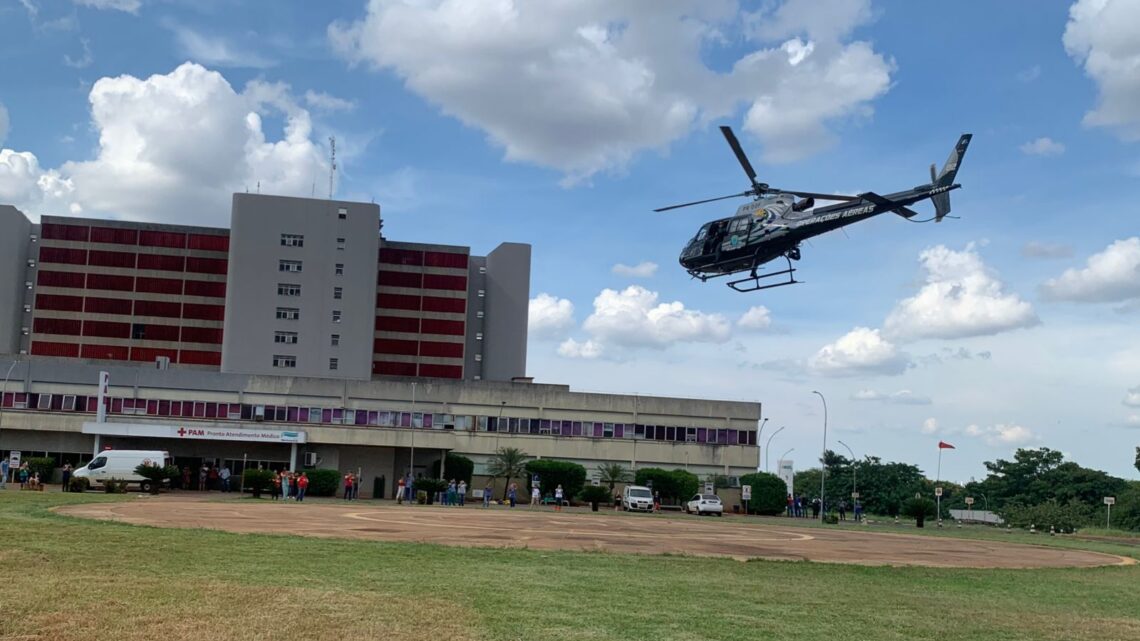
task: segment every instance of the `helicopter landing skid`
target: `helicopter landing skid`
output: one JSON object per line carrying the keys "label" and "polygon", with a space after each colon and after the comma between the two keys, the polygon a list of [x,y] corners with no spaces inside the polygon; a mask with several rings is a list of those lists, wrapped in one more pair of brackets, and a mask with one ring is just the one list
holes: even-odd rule
{"label": "helicopter landing skid", "polygon": [[[751,269],[749,277],[725,283],[737,292],[745,293],[752,292],[795,284],[802,282],[795,279],[794,274],[796,270],[791,263],[791,258],[788,256],[784,256],[788,263],[788,268],[784,270],[758,275],[755,268]],[[768,284],[762,284],[763,280],[784,275],[788,276],[786,281]]]}

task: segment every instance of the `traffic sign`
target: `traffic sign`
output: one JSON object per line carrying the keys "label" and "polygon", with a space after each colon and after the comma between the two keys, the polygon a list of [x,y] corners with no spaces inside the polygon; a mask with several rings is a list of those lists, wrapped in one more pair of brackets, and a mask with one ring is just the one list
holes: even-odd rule
{"label": "traffic sign", "polygon": [[939,497],[942,496],[943,492],[943,488],[941,487],[936,487],[935,490],[935,496]]}
{"label": "traffic sign", "polygon": [[857,499],[860,498],[860,493],[858,492],[853,492],[852,491],[851,496],[853,499]]}
{"label": "traffic sign", "polygon": [[714,484],[712,483],[706,483],[704,487],[704,493],[709,494],[715,493],[714,492]]}
{"label": "traffic sign", "polygon": [[975,502],[974,501],[973,497],[965,497],[964,501],[966,505],[971,505]]}
{"label": "traffic sign", "polygon": [[751,496],[751,491],[752,489],[750,485],[741,485],[742,495],[742,500],[750,500]]}
{"label": "traffic sign", "polygon": [[1103,502],[1105,505],[1109,505],[1110,506],[1115,504],[1115,497],[1104,497]]}

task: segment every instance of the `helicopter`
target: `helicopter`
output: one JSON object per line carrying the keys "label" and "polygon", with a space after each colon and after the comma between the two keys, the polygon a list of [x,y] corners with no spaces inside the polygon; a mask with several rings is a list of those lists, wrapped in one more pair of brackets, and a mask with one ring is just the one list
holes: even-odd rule
{"label": "helicopter", "polygon": [[[727,282],[728,286],[739,292],[751,292],[799,283],[792,262],[801,259],[800,245],[805,240],[881,214],[894,213],[913,222],[940,222],[951,212],[949,192],[962,186],[953,182],[973,135],[968,133],[961,136],[940,172],[936,173],[935,164],[930,166],[930,182],[904,191],[881,195],[874,192],[846,195],[779,189],[758,181],[756,173],[731,128],[721,125],[721,131],[752,184],[745,192],[654,209],[661,212],[733,198],[752,197],[752,201],[740,206],[732,217],[715,220],[704,224],[682,251],[679,261],[691,276],[702,281],[747,272],[747,277]],[[924,220],[912,220],[919,214],[908,206],[926,199],[932,200],[935,210],[934,217]],[[787,260],[787,269],[758,274],[760,266],[780,258]],[[816,200],[839,203],[816,208]],[[767,280],[782,276],[787,279],[776,282]]]}

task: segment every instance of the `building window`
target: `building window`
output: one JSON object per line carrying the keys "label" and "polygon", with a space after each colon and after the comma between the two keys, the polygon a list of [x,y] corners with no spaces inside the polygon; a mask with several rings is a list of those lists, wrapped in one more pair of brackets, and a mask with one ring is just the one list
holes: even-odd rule
{"label": "building window", "polygon": [[337,249],[340,250],[344,250],[346,245],[346,239],[344,238],[337,238]]}
{"label": "building window", "polygon": [[338,370],[338,364],[339,366],[338,358],[329,358],[329,370]]}
{"label": "building window", "polygon": [[280,344],[297,344],[298,340],[298,334],[295,332],[280,332],[275,332],[274,342]]}
{"label": "building window", "polygon": [[486,274],[487,269],[486,268],[485,266],[480,266],[479,269],[479,273],[482,274]]}
{"label": "building window", "polygon": [[485,295],[485,290],[481,289],[480,288],[477,292],[477,296],[480,297],[484,297]]}
{"label": "building window", "polygon": [[273,355],[273,367],[280,368],[296,368],[296,357],[287,355]]}
{"label": "building window", "polygon": [[347,217],[347,208],[343,207],[339,207],[338,210],[338,218],[341,220],[345,220]]}
{"label": "building window", "polygon": [[477,332],[475,338],[477,340],[483,340],[483,333],[481,332]]}
{"label": "building window", "polygon": [[276,309],[276,318],[280,320],[299,320],[299,309],[293,308],[279,308]]}
{"label": "building window", "polygon": [[337,263],[336,265],[335,263],[335,275],[339,276],[344,274],[344,264]]}
{"label": "building window", "polygon": [[146,333],[146,324],[139,324],[135,323],[137,324],[132,324],[131,331],[131,338],[137,340],[144,340]]}
{"label": "building window", "polygon": [[334,287],[333,297],[338,300],[343,298],[343,287]]}
{"label": "building window", "polygon": [[284,260],[279,260],[279,272],[289,272],[298,273],[302,271],[302,261]]}
{"label": "building window", "polygon": [[338,347],[340,343],[340,334],[332,334],[330,338],[331,338],[331,347]]}
{"label": "building window", "polygon": [[288,234],[281,234],[281,245],[288,247],[303,247],[304,239],[304,235]]}
{"label": "building window", "polygon": [[336,323],[340,323],[342,318],[342,312],[339,310],[332,310],[332,322]]}
{"label": "building window", "polygon": [[277,294],[283,296],[301,296],[301,286],[298,284],[278,284],[277,289]]}
{"label": "building window", "polygon": [[612,438],[614,435],[614,423],[604,423],[603,430],[603,437],[608,438]]}
{"label": "building window", "polygon": [[475,361],[480,362],[481,362],[482,358],[482,354],[475,354],[474,359]]}
{"label": "building window", "polygon": [[483,318],[484,316],[484,311],[477,311],[476,315],[477,317],[478,318]]}

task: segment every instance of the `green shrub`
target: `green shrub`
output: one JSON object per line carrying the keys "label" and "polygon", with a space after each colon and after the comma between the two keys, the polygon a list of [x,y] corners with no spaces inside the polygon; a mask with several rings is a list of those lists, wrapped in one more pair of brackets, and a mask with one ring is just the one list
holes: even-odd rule
{"label": "green shrub", "polygon": [[902,515],[915,519],[917,527],[923,527],[926,519],[935,516],[936,512],[936,503],[932,499],[921,497],[916,497],[907,500],[903,503],[901,513]]}
{"label": "green shrub", "polygon": [[335,496],[341,485],[341,475],[338,470],[330,469],[315,469],[304,471],[309,479],[309,485],[305,493],[310,496]]}
{"label": "green shrub", "polygon": [[242,476],[241,487],[250,490],[255,497],[259,497],[261,493],[269,489],[272,485],[274,476],[274,472],[270,470],[256,469],[244,469]]}
{"label": "green shrub", "polygon": [[823,522],[826,524],[838,524],[839,520],[838,521],[838,516],[834,513],[828,513],[823,516]]}
{"label": "green shrub", "polygon": [[[461,481],[465,481],[470,486],[475,463],[470,459],[464,456],[456,454],[449,453],[446,456],[444,469],[446,480],[455,479],[457,484]],[[432,463],[432,478],[440,478],[440,466],[438,460]]]}
{"label": "green shrub", "polygon": [[566,498],[573,497],[580,493],[586,481],[587,471],[585,467],[577,463],[548,459],[529,460],[525,466],[528,476],[539,475],[540,479],[540,490],[544,496],[553,494],[557,486],[561,485]]}
{"label": "green shrub", "polygon": [[56,463],[54,458],[50,457],[31,457],[23,460],[27,463],[29,471],[29,480],[34,474],[39,473],[40,482],[44,484],[49,484],[53,482]]}
{"label": "green shrub", "polygon": [[787,484],[776,475],[768,473],[750,473],[740,477],[740,485],[751,485],[751,498],[748,503],[748,514],[777,515],[786,512],[787,502]]}
{"label": "green shrub", "polygon": [[579,494],[577,495],[578,499],[586,503],[607,503],[611,502],[613,497],[607,487],[599,485],[599,486],[590,485],[583,488]]}
{"label": "green shrub", "polygon": [[420,478],[415,481],[414,486],[418,494],[422,492],[425,496],[424,497],[427,504],[434,504],[436,494],[445,491],[448,486],[448,482],[444,480],[431,478]]}
{"label": "green shrub", "polygon": [[103,483],[104,492],[110,494],[123,494],[127,493],[128,482],[124,480],[110,479]]}
{"label": "green shrub", "polygon": [[90,482],[88,478],[84,477],[73,477],[69,480],[69,490],[72,492],[86,492],[90,487]]}
{"label": "green shrub", "polygon": [[[682,469],[675,469],[669,474],[672,476],[677,492],[676,499],[679,501],[686,501],[691,497],[699,492],[701,488],[700,482],[697,475]],[[663,499],[666,496],[662,494]]]}
{"label": "green shrub", "polygon": [[1070,530],[1074,528],[1087,526],[1091,520],[1091,511],[1086,505],[1074,500],[1064,504],[1060,503],[1054,499],[1034,506],[1008,506],[1002,510],[1002,516],[1012,527],[1026,528],[1033,524],[1039,529],[1047,529],[1051,526],[1061,529]]}

